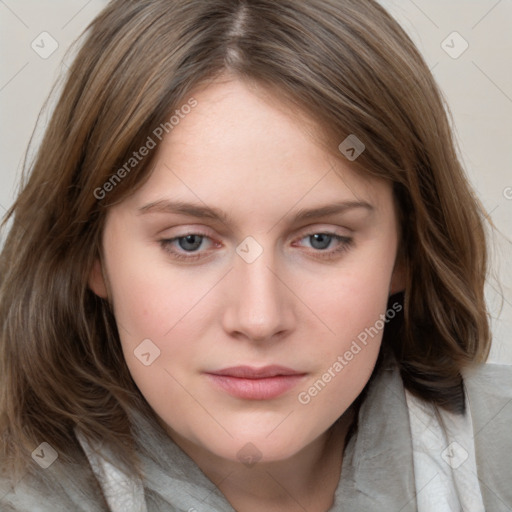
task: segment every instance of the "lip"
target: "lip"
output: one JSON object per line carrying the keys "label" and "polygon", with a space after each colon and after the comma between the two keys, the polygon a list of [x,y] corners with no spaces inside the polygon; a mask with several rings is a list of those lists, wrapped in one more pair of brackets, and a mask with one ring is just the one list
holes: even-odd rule
{"label": "lip", "polygon": [[269,400],[280,396],[294,387],[303,379],[306,373],[301,373],[286,367],[274,365],[258,368],[247,366],[240,366],[227,368],[205,373],[215,386],[235,397],[250,400]]}
{"label": "lip", "polygon": [[232,367],[208,372],[210,374],[240,378],[251,379],[257,379],[268,378],[278,376],[291,376],[305,374],[283,366],[277,365],[271,365],[258,368],[245,365]]}

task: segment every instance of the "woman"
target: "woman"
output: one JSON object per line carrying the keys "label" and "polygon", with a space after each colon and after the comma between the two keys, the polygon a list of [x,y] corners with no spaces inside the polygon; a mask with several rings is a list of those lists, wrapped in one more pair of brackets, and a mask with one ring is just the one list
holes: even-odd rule
{"label": "woman", "polygon": [[162,511],[345,510],[508,510],[512,505],[504,454],[510,445],[503,428],[511,418],[511,370],[481,365],[489,352],[490,336],[483,291],[487,263],[482,211],[457,160],[445,111],[432,76],[413,44],[393,19],[374,1],[212,1],[116,0],[90,25],[26,184],[9,214],[14,223],[1,257],[1,417],[4,510]]}

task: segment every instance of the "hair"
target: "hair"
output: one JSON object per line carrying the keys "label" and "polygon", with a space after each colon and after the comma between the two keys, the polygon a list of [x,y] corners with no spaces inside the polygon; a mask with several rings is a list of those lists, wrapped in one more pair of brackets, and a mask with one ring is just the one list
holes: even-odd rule
{"label": "hair", "polygon": [[[352,165],[362,175],[384,179],[392,184],[400,226],[399,258],[406,272],[402,314],[386,327],[383,344],[394,351],[407,390],[450,411],[464,411],[462,369],[486,360],[490,345],[489,321],[484,298],[487,258],[483,209],[469,185],[457,155],[447,107],[426,63],[399,24],[375,0],[113,0],[88,27],[34,160],[27,169],[29,176],[5,219],[13,222],[0,258],[0,409],[1,457],[15,470],[29,470],[31,451],[44,439],[57,450],[62,460],[77,460],[81,453],[74,430],[77,424],[87,437],[107,443],[120,459],[134,467],[128,410],[148,407],[133,381],[124,360],[111,304],[89,290],[88,281],[94,262],[101,257],[101,239],[107,211],[142,185],[150,177],[155,151],[120,176],[120,171],[158,126],[165,125],[174,111],[190,101],[192,93],[225,75],[261,86],[315,122],[327,149],[339,159],[345,159],[337,147],[351,133],[364,143],[366,149]],[[109,182],[109,193],[96,198]]]}

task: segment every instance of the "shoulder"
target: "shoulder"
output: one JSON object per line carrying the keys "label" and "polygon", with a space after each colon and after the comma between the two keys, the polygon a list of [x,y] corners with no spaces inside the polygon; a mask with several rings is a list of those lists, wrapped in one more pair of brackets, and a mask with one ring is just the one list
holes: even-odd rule
{"label": "shoulder", "polygon": [[[512,418],[512,365],[485,363],[464,370],[463,375],[464,383],[467,394],[472,415],[475,415],[474,421],[487,423],[492,420],[501,421]],[[475,425],[475,427],[483,427],[484,425]]]}
{"label": "shoulder", "polygon": [[512,391],[511,387],[512,381],[512,365],[507,364],[489,363],[481,363],[463,370],[464,380],[478,382],[486,387],[490,387],[495,390],[501,390],[512,397]]}
{"label": "shoulder", "polygon": [[11,478],[0,475],[0,511],[5,512],[67,512],[71,511],[82,512],[105,512],[106,510],[101,494],[90,478],[78,478],[77,469],[61,463],[58,468],[48,468],[40,475],[28,473],[15,483]]}
{"label": "shoulder", "polygon": [[501,439],[503,443],[512,444],[512,439],[509,433],[510,424],[512,424],[512,365],[485,363],[463,370],[463,377],[475,434],[475,442],[491,435],[494,440]]}
{"label": "shoulder", "polygon": [[45,489],[43,484],[30,476],[25,476],[21,481],[14,483],[8,478],[0,478],[0,510],[4,512],[48,512],[52,511],[59,512],[64,512],[65,508],[70,503],[63,497],[61,497],[56,493],[51,494]]}
{"label": "shoulder", "polygon": [[512,460],[510,456],[512,449],[512,437],[510,433],[510,426],[512,422],[512,366],[508,365],[487,363],[476,366],[463,372],[464,382],[473,425],[475,452],[481,489],[488,510],[499,511],[509,510],[512,505],[512,486],[510,486],[510,476],[512,472]]}

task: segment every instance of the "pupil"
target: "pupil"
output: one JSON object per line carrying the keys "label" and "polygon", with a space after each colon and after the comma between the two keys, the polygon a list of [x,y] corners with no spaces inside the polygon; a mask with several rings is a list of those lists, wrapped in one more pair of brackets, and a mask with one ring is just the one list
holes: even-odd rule
{"label": "pupil", "polygon": [[181,237],[179,240],[179,244],[182,249],[188,251],[192,251],[197,250],[200,246],[202,242],[202,237],[197,235],[190,235],[185,237]]}
{"label": "pupil", "polygon": [[317,249],[326,249],[329,245],[332,238],[330,235],[322,234],[316,234],[311,237],[312,241],[312,246]]}

